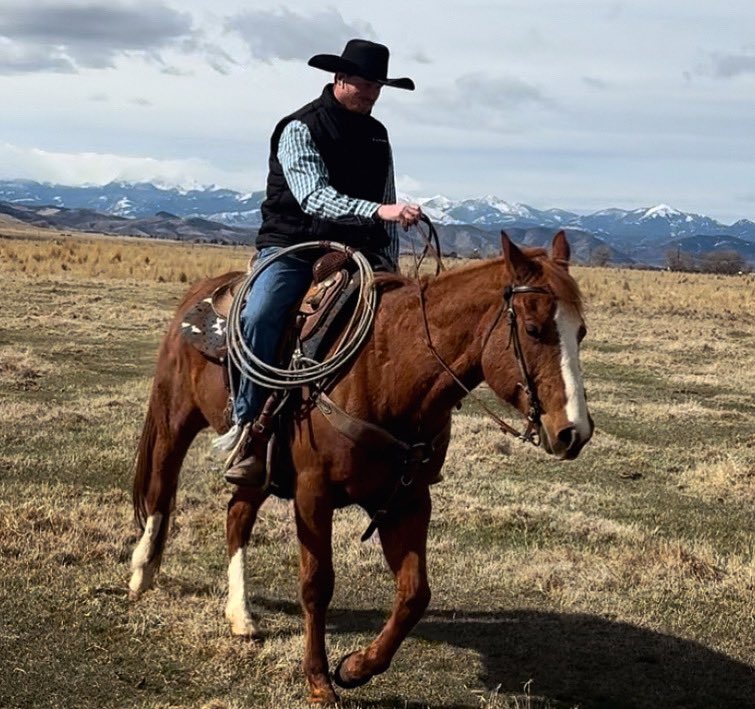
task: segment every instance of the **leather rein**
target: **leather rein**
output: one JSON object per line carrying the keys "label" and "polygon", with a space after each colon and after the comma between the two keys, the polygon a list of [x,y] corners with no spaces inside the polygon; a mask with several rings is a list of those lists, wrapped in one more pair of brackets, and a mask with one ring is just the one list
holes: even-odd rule
{"label": "leather rein", "polygon": [[521,381],[517,384],[524,392],[528,401],[527,425],[525,430],[521,432],[509,424],[491,409],[460,380],[438,352],[431,339],[422,284],[417,282],[426,345],[436,359],[453,380],[498,426],[504,432],[512,435],[517,439],[540,446],[540,439],[538,431],[542,410],[533,379],[528,368],[522,347],[517,325],[517,316],[514,307],[514,296],[524,294],[551,294],[550,290],[542,286],[516,285],[508,285],[504,287],[502,302],[497,314],[482,343],[481,351],[484,349],[492,333],[505,313],[509,324],[509,337],[507,348],[513,345],[515,356],[520,373]]}
{"label": "leather rein", "polygon": [[424,248],[419,258],[414,251],[415,269],[415,279],[417,283],[426,344],[433,355],[458,386],[493,420],[504,433],[508,433],[521,440],[539,446],[540,442],[538,431],[542,409],[532,377],[527,366],[518,331],[516,313],[512,303],[515,295],[528,293],[551,294],[550,290],[542,286],[516,285],[508,285],[504,287],[501,307],[496,316],[482,343],[483,351],[493,331],[505,312],[509,323],[509,339],[507,348],[513,345],[521,380],[518,385],[524,392],[528,401],[527,428],[521,433],[505,421],[487,406],[480,398],[470,391],[445,362],[433,344],[430,334],[423,289],[419,279],[419,269],[428,253],[432,254],[436,262],[435,276],[444,270],[438,234],[435,227],[427,216],[423,214],[420,219],[429,228],[426,235],[417,223],[416,228],[424,242]]}

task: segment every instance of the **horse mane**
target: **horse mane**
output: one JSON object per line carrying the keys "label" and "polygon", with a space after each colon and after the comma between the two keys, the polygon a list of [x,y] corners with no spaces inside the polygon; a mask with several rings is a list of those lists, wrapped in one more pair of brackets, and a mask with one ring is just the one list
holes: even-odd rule
{"label": "horse mane", "polygon": [[[524,283],[533,283],[545,279],[557,299],[568,304],[577,310],[581,315],[583,311],[583,299],[578,285],[563,262],[551,259],[546,249],[539,247],[522,247],[521,252],[536,265],[536,269],[531,278],[525,279]],[[424,288],[431,282],[454,274],[469,273],[502,267],[505,261],[502,255],[494,258],[475,261],[444,272],[437,276],[426,274],[419,277],[420,286]],[[375,274],[375,284],[383,292],[410,285],[416,288],[417,281],[413,278],[399,274],[381,272]]]}

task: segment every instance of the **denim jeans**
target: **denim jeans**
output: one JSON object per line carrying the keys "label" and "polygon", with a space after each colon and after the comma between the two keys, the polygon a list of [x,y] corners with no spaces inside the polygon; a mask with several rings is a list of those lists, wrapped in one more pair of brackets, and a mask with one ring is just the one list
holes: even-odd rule
{"label": "denim jeans", "polygon": [[[305,294],[312,280],[312,261],[292,253],[274,261],[259,275],[252,285],[241,315],[241,326],[245,341],[256,357],[268,364],[275,365],[277,349],[293,309]],[[260,411],[269,392],[242,375],[234,402],[234,419],[236,423],[252,422]],[[265,260],[282,248],[272,246],[261,249],[254,266],[254,270]]]}

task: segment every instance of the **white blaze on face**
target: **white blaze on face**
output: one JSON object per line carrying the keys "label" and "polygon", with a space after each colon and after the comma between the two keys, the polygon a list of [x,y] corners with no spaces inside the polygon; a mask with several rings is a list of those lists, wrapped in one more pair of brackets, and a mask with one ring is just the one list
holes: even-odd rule
{"label": "white blaze on face", "polygon": [[579,353],[578,332],[582,322],[573,310],[563,308],[559,303],[554,318],[558,330],[561,347],[561,368],[566,397],[566,413],[567,417],[583,440],[587,439],[590,434],[590,425],[579,360]]}

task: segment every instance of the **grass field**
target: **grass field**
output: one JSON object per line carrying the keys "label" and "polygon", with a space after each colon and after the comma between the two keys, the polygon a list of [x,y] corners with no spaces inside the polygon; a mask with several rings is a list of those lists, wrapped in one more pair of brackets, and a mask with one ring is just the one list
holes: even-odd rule
{"label": "grass field", "polygon": [[[755,707],[755,275],[724,277],[575,267],[587,306],[588,332],[582,362],[597,433],[577,461],[562,464],[502,436],[469,404],[456,415],[444,482],[434,487],[429,559],[433,599],[425,618],[405,642],[390,670],[363,688],[342,693],[342,707],[359,708],[734,707]],[[306,706],[301,663],[302,625],[297,599],[298,554],[290,503],[270,500],[255,527],[249,567],[253,607],[267,636],[260,644],[232,639],[223,618],[226,569],[223,526],[229,491],[209,450],[209,433],[196,442],[183,470],[176,512],[158,587],[134,605],[126,600],[129,558],[136,540],[130,505],[131,463],[146,404],[157,344],[187,281],[246,265],[245,250],[41,234],[0,226],[0,562],[0,707],[271,709]],[[392,602],[392,583],[376,543],[358,543],[367,519],[352,508],[337,514],[335,533],[336,590],[329,619],[329,654],[332,660],[370,640],[380,627]]]}

